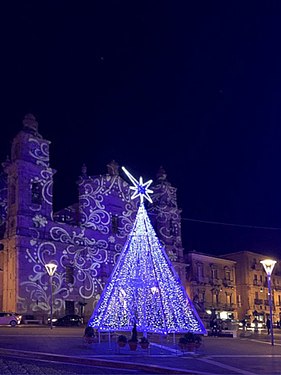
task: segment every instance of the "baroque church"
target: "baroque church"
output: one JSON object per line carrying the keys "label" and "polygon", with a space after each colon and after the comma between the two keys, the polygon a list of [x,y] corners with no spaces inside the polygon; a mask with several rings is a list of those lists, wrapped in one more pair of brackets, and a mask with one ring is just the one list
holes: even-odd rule
{"label": "baroque church", "polygon": [[[33,115],[29,114],[24,117],[22,130],[16,135],[12,142],[10,157],[2,164],[3,169],[0,176],[0,311],[12,311],[23,314],[31,314],[45,322],[50,313],[51,292],[50,278],[44,265],[52,261],[58,267],[52,279],[53,313],[55,317],[76,313],[83,315],[86,320],[90,317],[130,232],[136,216],[138,201],[131,199],[132,192],[117,163],[113,161],[107,165],[107,174],[88,176],[86,165],[83,166],[77,184],[77,202],[57,212],[53,212],[53,177],[56,171],[50,166],[49,149],[50,141],[46,140],[38,131],[38,123]],[[152,203],[147,203],[147,210],[152,224],[156,232],[184,285],[186,280],[181,233],[181,211],[178,207],[176,189],[168,182],[166,173],[161,166],[152,187]]]}

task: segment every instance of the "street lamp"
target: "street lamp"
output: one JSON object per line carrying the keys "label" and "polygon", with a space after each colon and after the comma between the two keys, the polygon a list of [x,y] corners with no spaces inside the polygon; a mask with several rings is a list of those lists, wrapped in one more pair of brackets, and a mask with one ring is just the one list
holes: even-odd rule
{"label": "street lamp", "polygon": [[276,263],[276,261],[271,259],[266,259],[262,261],[261,262],[267,275],[268,285],[269,304],[270,308],[270,326],[271,340],[271,344],[274,345],[273,329],[272,310],[272,300],[271,281],[271,275],[274,267]]}
{"label": "street lamp", "polygon": [[45,264],[45,267],[47,271],[49,276],[50,276],[51,294],[50,311],[51,315],[50,319],[51,319],[50,323],[50,327],[52,330],[53,326],[52,322],[53,318],[53,293],[52,282],[52,278],[57,268],[57,265],[53,263],[49,262],[51,263]]}

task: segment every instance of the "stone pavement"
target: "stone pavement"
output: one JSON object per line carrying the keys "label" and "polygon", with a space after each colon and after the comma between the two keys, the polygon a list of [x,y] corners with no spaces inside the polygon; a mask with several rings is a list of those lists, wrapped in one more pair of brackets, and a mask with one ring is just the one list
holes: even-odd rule
{"label": "stone pavement", "polygon": [[[119,349],[113,339],[105,336],[100,343],[87,344],[83,341],[81,330],[69,331],[54,328],[53,332],[36,330],[30,334],[29,330],[17,330],[8,330],[2,334],[0,329],[0,356],[5,359],[2,363],[1,374],[18,374],[15,372],[3,372],[3,365],[5,371],[10,370],[5,361],[10,358],[14,361],[21,361],[33,359],[33,361],[47,361],[47,363],[56,363],[56,367],[65,363],[82,366],[84,372],[87,366],[98,366],[102,371],[92,373],[117,373],[121,374],[130,373],[142,374],[146,373],[175,374],[236,374],[253,375],[260,374],[273,375],[281,373],[280,334],[276,336],[276,342],[274,347],[271,346],[268,336],[251,334],[245,338],[226,338],[204,337],[202,347],[195,353],[182,353],[178,348],[172,337],[168,339],[152,343],[149,351],[138,348],[136,352],[131,352],[128,347]],[[62,366],[57,374],[70,374]],[[72,374],[84,374],[80,371],[73,370]],[[34,374],[26,371],[25,374]],[[56,374],[54,371],[49,374]]]}

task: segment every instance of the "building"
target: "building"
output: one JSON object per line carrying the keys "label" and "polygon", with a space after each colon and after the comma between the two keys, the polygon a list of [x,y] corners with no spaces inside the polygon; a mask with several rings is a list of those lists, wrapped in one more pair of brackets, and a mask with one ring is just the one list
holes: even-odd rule
{"label": "building", "polygon": [[[242,251],[224,255],[224,258],[230,259],[236,261],[237,299],[237,311],[239,319],[247,319],[252,322],[255,318],[264,323],[269,315],[270,311],[268,293],[268,282],[266,273],[260,261],[268,258],[268,256],[253,252],[247,251]],[[275,258],[271,258],[277,260],[271,278],[273,310],[273,322],[280,321],[281,317],[281,262]]]}
{"label": "building", "polygon": [[[86,166],[82,166],[82,171],[78,181],[78,201],[54,214],[53,209],[53,177],[55,170],[50,167],[49,148],[50,142],[42,137],[38,131],[38,123],[33,115],[26,115],[23,121],[23,128],[13,139],[10,157],[3,164],[3,170],[0,181],[0,310],[31,314],[41,318],[45,321],[50,311],[50,301],[51,295],[50,280],[44,265],[51,261],[57,263],[57,270],[52,279],[53,311],[55,316],[73,313],[83,314],[86,319],[92,314],[95,305],[126,241],[127,236],[130,232],[135,218],[138,202],[131,199],[131,191],[128,184],[119,174],[118,164],[113,161],[107,165],[107,174],[92,176],[88,175]],[[177,205],[176,189],[168,182],[165,170],[161,167],[151,190],[154,190],[153,201],[147,208],[158,237],[163,244],[178,273],[185,279],[185,266],[183,262],[183,250],[181,238],[181,212]]]}
{"label": "building", "polygon": [[188,283],[187,291],[195,306],[201,318],[207,322],[212,314],[216,314],[217,317],[223,320],[232,319],[237,319],[236,274],[236,261],[192,251],[187,254],[187,261],[188,267],[187,271]]}
{"label": "building", "polygon": [[[269,257],[256,252],[244,251],[237,252],[216,257],[194,251],[187,254],[187,291],[202,319],[207,322],[213,313],[218,317],[224,320],[231,318],[241,320],[245,319],[252,323],[255,318],[261,323],[265,323],[270,311],[268,293],[268,283],[267,276],[260,261]],[[271,278],[272,299],[273,307],[273,322],[281,321],[281,261],[273,257],[277,262],[273,270]]]}

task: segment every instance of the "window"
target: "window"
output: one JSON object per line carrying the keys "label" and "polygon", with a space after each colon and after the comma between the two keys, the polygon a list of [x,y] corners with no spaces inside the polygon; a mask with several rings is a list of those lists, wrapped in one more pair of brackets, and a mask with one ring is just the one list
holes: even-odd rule
{"label": "window", "polygon": [[117,215],[113,215],[112,218],[112,231],[114,234],[118,233],[119,225],[119,219]]}
{"label": "window", "polygon": [[231,272],[227,267],[225,270],[225,279],[229,281],[231,280]]}
{"label": "window", "polygon": [[10,196],[10,200],[11,204],[15,204],[16,198],[16,189],[14,184],[12,184],[11,187]]}
{"label": "window", "polygon": [[172,220],[170,220],[170,234],[175,236],[178,235],[178,226],[176,222]]}
{"label": "window", "polygon": [[212,296],[213,300],[213,304],[216,305],[220,304],[219,303],[219,291],[215,290],[217,291],[214,291]]}
{"label": "window", "polygon": [[65,280],[67,284],[73,284],[74,282],[74,270],[73,266],[66,266],[66,269]]}
{"label": "window", "polygon": [[21,144],[17,143],[14,148],[13,156],[15,157],[11,158],[14,160],[12,161],[19,159],[20,159],[20,145]]}
{"label": "window", "polygon": [[238,307],[241,307],[242,304],[241,299],[241,295],[237,295],[237,303]]}
{"label": "window", "polygon": [[254,275],[253,284],[255,285],[259,284],[257,283],[258,279],[257,280],[257,275],[256,274]]}
{"label": "window", "polygon": [[212,268],[211,273],[212,271],[212,279],[218,279],[218,270],[216,268]]}
{"label": "window", "polygon": [[199,291],[199,302],[204,303],[205,301],[205,290],[201,290],[203,291]]}
{"label": "window", "polygon": [[31,202],[35,204],[41,204],[42,202],[42,187],[40,183],[38,182],[34,182],[32,183],[31,192],[32,196],[31,198]]}
{"label": "window", "polygon": [[74,301],[72,301],[66,300],[65,303],[65,314],[68,315],[73,315],[75,311],[74,310]]}
{"label": "window", "polygon": [[201,263],[197,263],[197,275],[198,279],[202,278],[203,276],[203,265]]}

